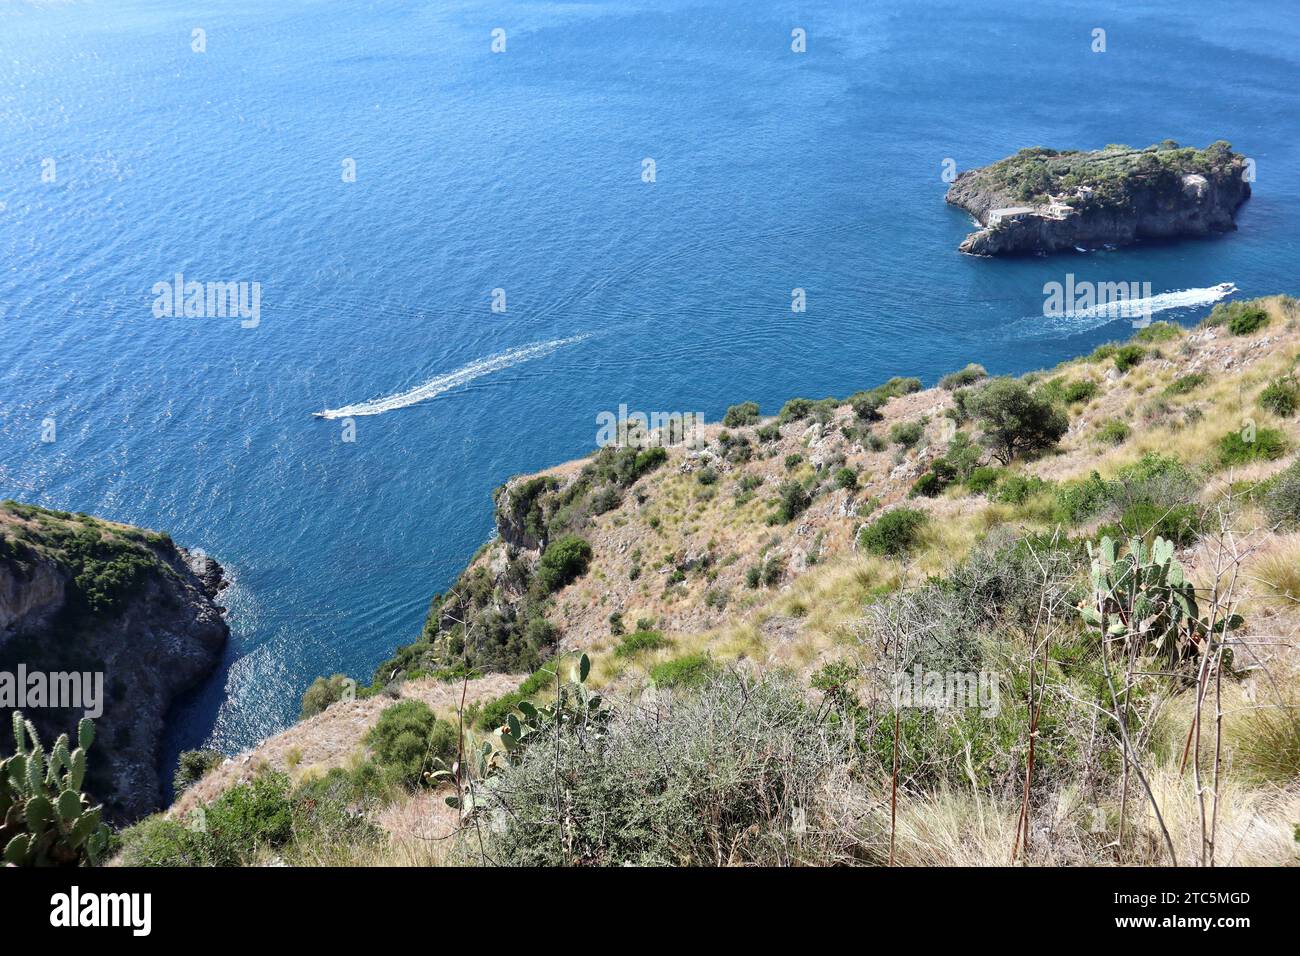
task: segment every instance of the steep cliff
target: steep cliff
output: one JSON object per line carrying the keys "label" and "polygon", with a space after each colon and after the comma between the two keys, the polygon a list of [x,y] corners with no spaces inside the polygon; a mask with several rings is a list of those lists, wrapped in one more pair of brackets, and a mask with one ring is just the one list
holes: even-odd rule
{"label": "steep cliff", "polygon": [[71,728],[85,711],[103,708],[97,722],[99,732],[87,789],[103,802],[111,820],[131,820],[159,807],[162,797],[158,762],[165,715],[177,696],[197,683],[217,666],[229,629],[214,599],[225,584],[220,566],[209,557],[185,552],[163,535],[89,517],[7,502],[0,506],[0,675],[7,675],[9,693],[13,695],[19,674],[74,673],[91,676],[82,686],[82,707],[50,707],[67,701],[36,700],[27,681],[26,700],[0,695],[0,719],[6,726],[13,706],[21,707],[49,739]]}
{"label": "steep cliff", "polygon": [[949,188],[945,201],[967,210],[983,226],[960,243],[960,251],[975,255],[1050,253],[1066,249],[1126,245],[1145,239],[1167,239],[1235,230],[1235,212],[1251,194],[1247,160],[1222,141],[1199,151],[1168,142],[1138,150],[1116,145],[1094,152],[1027,149],[991,165],[961,173]]}

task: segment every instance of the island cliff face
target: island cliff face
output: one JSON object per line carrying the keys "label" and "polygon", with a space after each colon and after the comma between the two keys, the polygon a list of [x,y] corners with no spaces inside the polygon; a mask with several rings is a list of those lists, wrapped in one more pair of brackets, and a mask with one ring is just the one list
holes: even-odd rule
{"label": "island cliff face", "polygon": [[1235,230],[1234,214],[1251,193],[1247,160],[1222,141],[1198,151],[1169,142],[1143,149],[1113,146],[1094,152],[1061,152],[1040,148],[1026,149],[993,165],[960,173],[947,192],[946,201],[967,210],[983,227],[963,240],[958,251],[975,255],[1045,254],[1068,249],[1126,245],[1145,239],[1167,239]]}
{"label": "island cliff face", "polygon": [[[225,584],[221,566],[208,557],[178,549],[167,536],[85,516],[6,502],[0,505],[0,674],[12,695],[18,673],[102,674],[95,754],[87,780],[87,791],[104,804],[107,817],[114,822],[130,821],[158,809],[163,796],[158,764],[166,714],[177,696],[194,686],[217,666],[230,630],[214,600]],[[0,697],[0,720],[7,727],[11,710],[21,708],[49,741],[74,728],[87,707],[58,709]],[[89,682],[83,689],[87,695],[95,693]]]}

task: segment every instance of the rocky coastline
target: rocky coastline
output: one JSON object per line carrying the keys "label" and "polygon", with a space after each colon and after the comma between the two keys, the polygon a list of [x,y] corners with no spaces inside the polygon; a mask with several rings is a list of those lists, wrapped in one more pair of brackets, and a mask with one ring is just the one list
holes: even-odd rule
{"label": "rocky coastline", "polygon": [[[219,663],[230,630],[216,601],[227,583],[222,566],[209,556],[177,547],[168,536],[86,516],[6,502],[0,506],[0,673],[95,675],[101,689],[91,708],[31,707],[22,710],[48,740],[72,729],[87,710],[98,710],[95,755],[87,780],[87,790],[104,805],[107,819],[118,823],[131,821],[159,809],[164,797],[159,764],[166,717],[175,700],[213,672]],[[0,717],[7,727],[11,711],[24,701],[0,699]],[[87,698],[94,696],[87,683],[83,690]]]}
{"label": "rocky coastline", "polygon": [[1141,241],[1204,236],[1236,230],[1235,214],[1251,193],[1249,160],[1221,141],[1199,151],[1168,142],[1141,149],[1113,145],[1094,152],[1060,152],[1036,146],[988,166],[959,173],[946,194],[946,201],[967,211],[981,227],[962,241],[958,251],[977,256],[1026,255],[1122,246]]}

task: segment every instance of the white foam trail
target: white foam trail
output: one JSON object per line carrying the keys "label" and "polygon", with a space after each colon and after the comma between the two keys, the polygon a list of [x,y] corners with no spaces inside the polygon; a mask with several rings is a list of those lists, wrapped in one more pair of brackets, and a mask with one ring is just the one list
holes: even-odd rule
{"label": "white foam trail", "polygon": [[1239,291],[1233,283],[1223,283],[1213,287],[1172,291],[1148,297],[1106,303],[1085,309],[1066,311],[1058,315],[1026,317],[1013,325],[1013,330],[1032,325],[1036,331],[1055,333],[1065,330],[1079,332],[1096,328],[1121,318],[1146,317],[1163,311],[1202,307],[1216,302]]}
{"label": "white foam trail", "polygon": [[376,415],[422,402],[487,374],[514,366],[549,354],[564,346],[582,341],[590,335],[581,335],[572,337],[547,341],[513,349],[468,364],[452,372],[447,373],[406,391],[389,396],[339,408],[312,413],[317,417],[332,419]]}

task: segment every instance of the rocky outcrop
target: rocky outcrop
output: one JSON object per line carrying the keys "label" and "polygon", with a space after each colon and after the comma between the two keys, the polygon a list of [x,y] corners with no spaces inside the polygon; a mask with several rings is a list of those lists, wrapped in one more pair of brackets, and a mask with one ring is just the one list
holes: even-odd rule
{"label": "rocky outcrop", "polygon": [[220,565],[208,556],[177,548],[167,536],[83,516],[7,503],[0,507],[0,672],[91,674],[80,709],[0,699],[0,726],[7,726],[13,704],[18,704],[48,740],[73,728],[92,701],[94,683],[99,680],[97,738],[86,789],[104,804],[108,818],[120,824],[158,809],[164,796],[158,766],[166,716],[176,698],[213,672],[230,631],[215,600],[226,584]]}
{"label": "rocky outcrop", "polygon": [[1090,153],[1026,150],[997,164],[961,173],[948,190],[946,201],[967,210],[983,227],[965,238],[958,250],[973,255],[1047,254],[1063,250],[1122,246],[1143,240],[1199,236],[1236,230],[1235,213],[1251,192],[1246,159],[1223,143],[1201,150],[1183,149],[1171,143],[1136,151],[1117,146]]}

